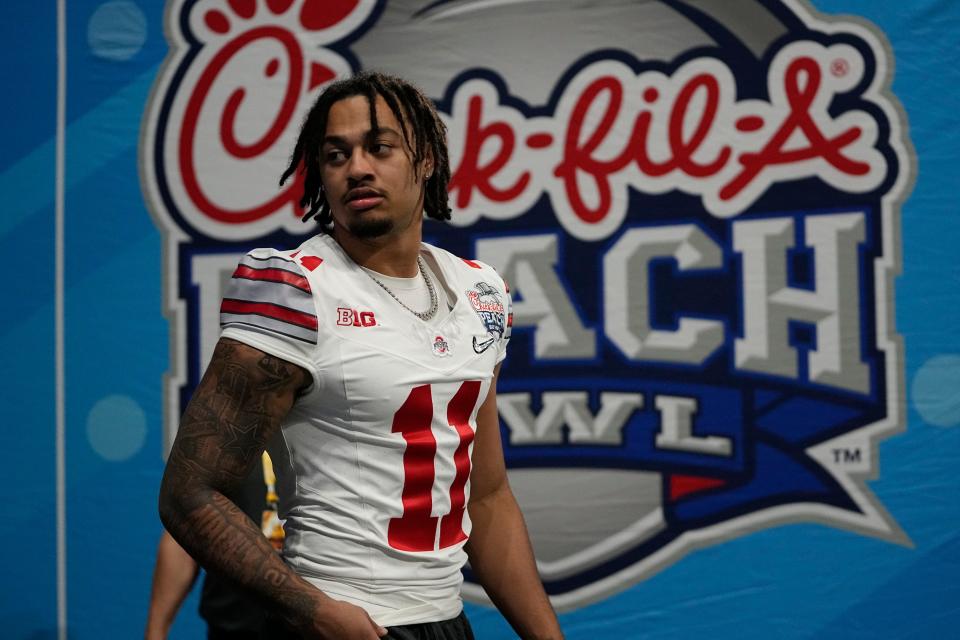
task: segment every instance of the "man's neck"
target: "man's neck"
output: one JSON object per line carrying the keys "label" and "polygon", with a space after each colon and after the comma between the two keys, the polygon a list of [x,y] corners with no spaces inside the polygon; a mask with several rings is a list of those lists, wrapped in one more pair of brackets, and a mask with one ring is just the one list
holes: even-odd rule
{"label": "man's neck", "polygon": [[351,259],[358,265],[384,275],[396,277],[412,277],[418,275],[417,257],[419,256],[422,237],[421,233],[389,234],[380,238],[360,239],[335,227],[332,234],[334,239]]}

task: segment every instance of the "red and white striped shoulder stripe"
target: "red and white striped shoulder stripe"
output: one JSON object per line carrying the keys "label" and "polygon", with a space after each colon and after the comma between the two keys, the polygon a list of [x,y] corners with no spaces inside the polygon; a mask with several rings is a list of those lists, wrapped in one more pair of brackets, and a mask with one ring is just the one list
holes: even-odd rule
{"label": "red and white striped shoulder stripe", "polygon": [[[313,344],[317,344],[318,324],[310,282],[305,276],[298,259],[272,250],[254,250],[242,259],[234,273],[221,305],[220,316],[221,328],[234,327],[263,331]],[[319,258],[310,263],[315,268],[323,261]]]}

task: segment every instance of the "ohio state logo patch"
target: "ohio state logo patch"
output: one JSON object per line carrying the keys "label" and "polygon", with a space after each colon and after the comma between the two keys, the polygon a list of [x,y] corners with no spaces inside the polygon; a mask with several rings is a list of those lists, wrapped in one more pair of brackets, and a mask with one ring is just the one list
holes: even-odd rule
{"label": "ohio state logo patch", "polygon": [[434,355],[438,357],[449,357],[451,353],[448,341],[442,335],[436,335],[432,343],[432,350]]}
{"label": "ohio state logo patch", "polygon": [[[250,246],[293,247],[317,230],[297,220],[298,185],[275,187],[310,99],[331,79],[371,67],[411,79],[435,100],[449,131],[452,225],[424,227],[431,243],[492,266],[512,285],[513,307],[489,283],[477,283],[466,297],[488,333],[472,336],[476,353],[514,330],[499,381],[498,404],[511,485],[523,509],[545,587],[558,609],[573,609],[628,587],[695,551],[761,529],[796,522],[815,522],[898,542],[906,537],[867,486],[879,471],[879,442],[904,428],[903,347],[894,327],[894,283],[900,264],[899,210],[914,174],[904,114],[892,93],[890,48],[875,28],[818,14],[801,0],[748,0],[731,12],[726,3],[649,0],[603,10],[577,0],[530,3],[437,2],[426,0],[367,2],[178,0],[168,3],[167,28],[171,49],[145,114],[141,153],[145,194],[165,239],[166,301],[175,355],[166,393],[170,434],[213,347],[222,278]],[[553,46],[549,56],[528,49],[528,34],[542,29],[547,10]],[[485,594],[467,569],[464,595],[482,601]]]}

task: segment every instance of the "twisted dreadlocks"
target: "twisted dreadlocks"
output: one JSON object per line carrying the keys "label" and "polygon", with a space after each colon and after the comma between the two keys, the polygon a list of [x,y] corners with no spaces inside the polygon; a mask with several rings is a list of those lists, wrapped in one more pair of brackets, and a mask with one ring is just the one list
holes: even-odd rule
{"label": "twisted dreadlocks", "polygon": [[425,186],[424,207],[426,215],[437,220],[450,220],[447,188],[450,172],[446,140],[446,129],[433,104],[417,87],[402,79],[378,72],[364,71],[357,75],[331,84],[318,98],[304,121],[289,164],[280,179],[280,186],[295,172],[299,171],[304,177],[304,191],[299,203],[304,212],[303,222],[315,217],[324,229],[332,223],[332,215],[321,179],[321,150],[330,108],[336,101],[355,96],[365,96],[369,105],[371,129],[377,130],[375,101],[378,95],[382,97],[400,124],[404,142],[411,154],[415,175],[428,152],[432,153],[434,169]]}

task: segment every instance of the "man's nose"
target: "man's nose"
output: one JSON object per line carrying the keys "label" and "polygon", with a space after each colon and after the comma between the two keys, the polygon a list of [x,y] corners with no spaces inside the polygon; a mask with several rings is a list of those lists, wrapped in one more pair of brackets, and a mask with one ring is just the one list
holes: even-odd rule
{"label": "man's nose", "polygon": [[369,157],[364,149],[360,148],[353,151],[349,159],[347,168],[349,178],[356,180],[362,180],[372,176],[372,165]]}

